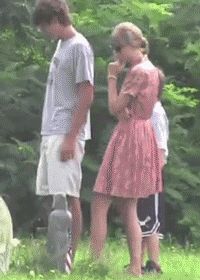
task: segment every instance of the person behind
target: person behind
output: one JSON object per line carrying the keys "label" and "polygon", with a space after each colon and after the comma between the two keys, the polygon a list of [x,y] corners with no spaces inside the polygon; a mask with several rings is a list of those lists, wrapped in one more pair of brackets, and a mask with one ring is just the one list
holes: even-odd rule
{"label": "person behind", "polygon": [[69,206],[72,213],[72,253],[74,258],[82,226],[82,216],[80,202],[80,192],[82,175],[81,168],[81,163],[84,155],[85,141],[90,139],[90,124],[89,109],[93,100],[93,67],[94,63],[93,52],[89,43],[86,38],[75,29],[71,22],[68,6],[64,0],[38,0],[33,14],[33,22],[43,34],[54,40],[58,40],[57,47],[51,61],[46,87],[46,91],[43,109],[41,134],[42,138],[41,145],[41,153],[37,171],[36,190],[36,194],[42,196],[55,195],[58,193],[65,193],[68,197]]}
{"label": "person behind", "polygon": [[[141,198],[138,203],[138,216],[140,221],[142,232],[143,241],[142,242],[142,264],[144,272],[163,273],[159,264],[159,258],[160,252],[159,247],[159,239],[163,237],[164,217],[164,193],[157,193],[145,198]],[[163,163],[166,164],[168,155],[168,148],[167,144],[169,136],[168,119],[165,111],[159,99],[156,103],[154,107],[153,112],[151,119],[157,142],[159,148],[163,158]],[[145,250],[147,250],[149,259],[144,266],[144,258]]]}
{"label": "person behind", "polygon": [[[159,71],[149,60],[144,53],[149,44],[138,27],[131,23],[125,22],[116,26],[112,34],[112,42],[113,48],[116,53],[117,60],[109,64],[108,69],[108,91],[109,109],[113,115],[124,114],[128,108],[131,112],[129,120],[120,120],[114,130],[105,153],[96,181],[94,188],[94,195],[91,208],[91,252],[96,259],[101,256],[107,232],[107,213],[113,199],[118,199],[122,206],[122,216],[126,229],[130,258],[130,263],[128,272],[136,276],[141,276],[141,229],[138,222],[137,211],[137,199],[143,197],[147,197],[152,194],[162,191],[162,185],[161,170],[162,164],[160,154],[156,142],[150,119],[153,109],[158,97],[159,87]],[[117,84],[118,75],[127,63],[131,65],[118,95]]]}

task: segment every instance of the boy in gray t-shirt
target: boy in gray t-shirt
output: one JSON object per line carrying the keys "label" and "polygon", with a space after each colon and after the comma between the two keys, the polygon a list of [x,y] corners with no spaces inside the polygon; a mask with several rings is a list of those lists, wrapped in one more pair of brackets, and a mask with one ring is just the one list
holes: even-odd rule
{"label": "boy in gray t-shirt", "polygon": [[33,16],[33,21],[40,31],[52,39],[58,40],[57,47],[51,62],[47,81],[45,98],[43,110],[41,136],[42,134],[41,151],[37,174],[36,194],[45,196],[50,195],[55,195],[59,193],[63,193],[68,196],[70,209],[72,213],[72,251],[74,257],[81,231],[82,223],[82,219],[79,196],[80,192],[82,175],[81,170],[81,164],[84,154],[85,140],[90,139],[90,124],[89,109],[93,100],[93,91],[94,61],[92,49],[84,36],[77,32],[71,23],[69,15],[69,10],[64,0],[38,0],[36,6]]}

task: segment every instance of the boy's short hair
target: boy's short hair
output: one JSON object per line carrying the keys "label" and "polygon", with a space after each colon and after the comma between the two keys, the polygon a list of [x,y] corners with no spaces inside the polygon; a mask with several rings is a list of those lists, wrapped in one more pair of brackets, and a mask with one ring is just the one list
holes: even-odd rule
{"label": "boy's short hair", "polygon": [[69,13],[69,9],[67,3],[63,0],[37,0],[35,10],[33,14],[33,24],[37,26],[41,24],[49,24],[56,18],[60,24],[65,26],[70,25],[71,25],[71,21]]}

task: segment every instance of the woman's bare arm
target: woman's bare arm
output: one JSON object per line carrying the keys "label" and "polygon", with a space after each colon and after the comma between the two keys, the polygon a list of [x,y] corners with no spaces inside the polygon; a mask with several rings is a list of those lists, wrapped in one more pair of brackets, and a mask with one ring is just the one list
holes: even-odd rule
{"label": "woman's bare arm", "polygon": [[117,80],[112,78],[108,80],[108,96],[109,112],[110,110],[111,114],[116,115],[121,111],[125,109],[132,100],[133,99],[131,95],[126,94],[122,94],[118,95],[117,88]]}

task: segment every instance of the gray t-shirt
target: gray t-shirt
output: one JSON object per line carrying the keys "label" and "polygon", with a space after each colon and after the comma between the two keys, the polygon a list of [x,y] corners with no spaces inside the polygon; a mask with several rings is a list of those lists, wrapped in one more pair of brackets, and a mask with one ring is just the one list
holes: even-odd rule
{"label": "gray t-shirt", "polygon": [[[72,116],[74,111],[76,110],[79,99],[77,92],[77,84],[88,80],[92,86],[93,85],[94,73],[94,58],[92,50],[89,43],[84,36],[77,32],[76,35],[69,39],[64,41],[60,40],[57,45],[57,47],[51,62],[47,81],[45,98],[43,110],[41,135],[52,135],[65,134],[69,133],[72,123]],[[90,112],[88,111],[87,121],[86,122],[81,129],[79,137],[84,140],[91,139],[90,122]]]}

